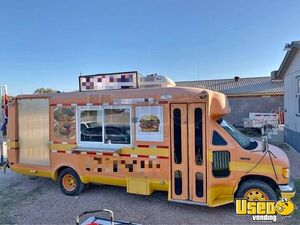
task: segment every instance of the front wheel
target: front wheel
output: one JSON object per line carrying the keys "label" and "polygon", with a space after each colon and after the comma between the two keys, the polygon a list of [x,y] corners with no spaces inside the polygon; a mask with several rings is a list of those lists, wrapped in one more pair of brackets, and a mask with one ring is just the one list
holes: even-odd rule
{"label": "front wheel", "polygon": [[70,168],[66,168],[59,174],[58,181],[59,187],[62,192],[67,195],[70,195],[74,196],[78,195],[84,190],[85,186],[81,181],[79,175],[74,170]]}
{"label": "front wheel", "polygon": [[246,199],[249,201],[264,201],[273,200],[277,202],[278,198],[274,190],[266,183],[260,180],[248,180],[241,184],[236,193],[236,198],[241,198]]}

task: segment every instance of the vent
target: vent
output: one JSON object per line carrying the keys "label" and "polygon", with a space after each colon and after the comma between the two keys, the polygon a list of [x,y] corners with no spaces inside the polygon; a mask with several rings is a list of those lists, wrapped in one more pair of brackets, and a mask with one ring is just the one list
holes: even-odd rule
{"label": "vent", "polygon": [[230,159],[230,153],[227,151],[214,151],[213,154],[213,161],[212,172],[215,177],[226,177],[230,175],[229,165]]}

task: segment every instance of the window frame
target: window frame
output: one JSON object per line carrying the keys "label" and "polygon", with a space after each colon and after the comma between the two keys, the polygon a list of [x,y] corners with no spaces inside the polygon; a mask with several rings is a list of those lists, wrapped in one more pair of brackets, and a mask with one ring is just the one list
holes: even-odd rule
{"label": "window frame", "polygon": [[[94,148],[95,151],[104,151],[102,150],[114,151],[119,149],[123,147],[132,147],[133,141],[133,134],[132,113],[132,107],[130,106],[117,106],[109,105],[107,106],[77,106],[76,111],[76,133],[77,143],[78,147],[89,148]],[[128,144],[113,144],[105,143],[105,130],[104,117],[105,109],[129,109],[130,121],[129,119],[130,131],[130,143]],[[101,120],[100,120],[102,124],[102,142],[82,141],[81,140],[81,128],[80,115],[82,111],[89,111],[87,110],[96,111],[101,111]]]}

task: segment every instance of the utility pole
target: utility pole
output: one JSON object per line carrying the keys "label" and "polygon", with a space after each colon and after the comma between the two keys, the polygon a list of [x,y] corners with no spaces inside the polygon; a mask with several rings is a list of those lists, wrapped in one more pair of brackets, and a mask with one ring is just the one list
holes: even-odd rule
{"label": "utility pole", "polygon": [[198,56],[197,63],[197,77],[199,81],[200,77],[200,68],[198,67],[200,67],[199,63],[200,65],[199,61],[199,57]]}
{"label": "utility pole", "polygon": [[7,118],[7,108],[8,100],[7,89],[7,85],[2,85],[4,86],[0,86],[0,100],[1,104],[0,113],[0,166],[3,166],[5,162],[4,161],[4,151],[3,147],[4,143],[4,131],[6,126]]}

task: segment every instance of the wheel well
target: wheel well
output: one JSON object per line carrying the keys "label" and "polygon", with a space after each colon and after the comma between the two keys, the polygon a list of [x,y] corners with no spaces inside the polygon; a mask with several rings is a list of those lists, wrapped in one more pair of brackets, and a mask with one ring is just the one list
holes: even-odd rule
{"label": "wheel well", "polygon": [[67,166],[63,166],[59,168],[58,167],[57,172],[58,177],[59,175],[64,169],[71,168],[72,170],[72,168]]}
{"label": "wheel well", "polygon": [[279,190],[279,186],[278,185],[274,180],[269,177],[257,175],[250,175],[242,177],[235,192],[236,194],[236,192],[241,185],[245,182],[249,180],[259,180],[264,182],[268,184],[274,191],[277,195],[279,195],[278,190]]}
{"label": "wheel well", "polygon": [[74,169],[68,166],[62,166],[58,168],[55,173],[55,179],[56,181],[58,177],[61,172],[65,169],[69,168],[74,170]]}

